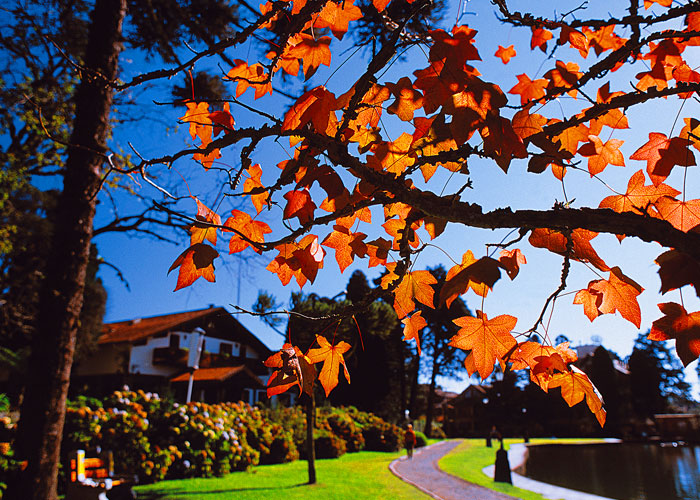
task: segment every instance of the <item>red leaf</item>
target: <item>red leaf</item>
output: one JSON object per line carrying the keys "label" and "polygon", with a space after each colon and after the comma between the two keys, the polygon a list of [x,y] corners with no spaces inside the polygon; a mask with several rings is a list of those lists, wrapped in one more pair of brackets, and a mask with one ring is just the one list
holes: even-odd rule
{"label": "red leaf", "polygon": [[700,353],[700,311],[688,314],[684,307],[675,303],[665,303],[657,305],[665,316],[653,322],[648,338],[652,340],[663,341],[671,339],[676,339],[676,351],[685,367],[699,357]]}
{"label": "red leaf", "polygon": [[362,241],[368,235],[358,232],[350,232],[348,228],[338,225],[334,225],[334,231],[327,236],[322,243],[322,245],[335,249],[335,257],[342,273],[353,261],[355,256],[362,258],[367,254],[367,245]]}
{"label": "red leaf", "polygon": [[588,169],[592,177],[593,176],[603,171],[608,164],[619,166],[624,166],[624,158],[622,154],[619,150],[624,141],[611,139],[604,144],[600,138],[594,135],[588,135],[589,142],[583,145],[577,152],[583,156],[588,157]]}
{"label": "red leaf", "polygon": [[574,304],[583,304],[585,313],[591,321],[600,314],[611,314],[617,311],[626,319],[639,328],[641,323],[641,313],[637,297],[644,289],[638,284],[623,274],[617,266],[610,270],[609,280],[594,280],[589,283],[588,289],[579,291],[574,298]]}
{"label": "red leaf", "polygon": [[204,205],[196,198],[194,198],[197,204],[198,212],[197,210],[196,219],[204,224],[195,223],[190,227],[191,239],[190,243],[193,245],[197,243],[203,243],[206,239],[214,245],[216,245],[217,240],[215,227],[211,227],[210,224],[221,225],[221,221],[220,216]]}
{"label": "red leaf", "polygon": [[642,170],[635,172],[630,179],[628,184],[626,193],[623,195],[615,195],[607,197],[601,201],[599,208],[609,208],[619,213],[626,212],[647,213],[651,215],[656,215],[654,204],[659,198],[665,195],[673,197],[681,193],[666,184],[661,183],[657,185],[644,186],[645,178]]}
{"label": "red leaf", "polygon": [[680,201],[669,196],[661,196],[654,204],[659,213],[661,218],[670,222],[673,226],[682,231],[687,232],[697,227],[700,223],[700,199],[684,201]]}
{"label": "red leaf", "polygon": [[695,287],[696,294],[700,297],[700,264],[696,259],[692,258],[685,254],[676,250],[669,250],[658,256],[655,261],[659,266],[659,276],[661,280],[661,285],[660,292],[665,293],[671,290],[677,289],[689,284]]}
{"label": "red leaf", "polygon": [[[572,251],[571,258],[583,262],[589,262],[602,271],[611,270],[598,255],[590,244],[590,240],[597,236],[598,233],[582,229],[576,229],[571,232],[572,246]],[[530,244],[535,247],[544,248],[561,255],[566,255],[567,239],[561,232],[555,230],[544,228],[533,230],[529,239]]]}
{"label": "red leaf", "polygon": [[553,376],[549,383],[549,388],[560,387],[562,396],[570,407],[575,405],[580,402],[585,398],[587,405],[598,421],[601,427],[605,424],[606,412],[603,408],[603,403],[601,395],[584,372],[573,365],[570,372],[557,374]]}
{"label": "red leaf", "polygon": [[524,105],[530,101],[534,101],[543,97],[547,94],[545,90],[548,82],[544,79],[531,80],[528,75],[524,74],[517,75],[519,83],[510,89],[508,93],[515,94],[519,94],[521,97],[521,104]]}
{"label": "red leaf", "polygon": [[322,86],[312,89],[301,96],[285,115],[282,130],[293,130],[300,129],[308,123],[312,124],[316,132],[329,135],[333,134],[337,125],[337,118],[334,112],[336,108],[336,100],[333,94]]}
{"label": "red leaf", "polygon": [[179,255],[168,270],[168,274],[177,267],[180,267],[175,291],[188,286],[195,282],[200,276],[211,282],[215,282],[214,269],[213,260],[219,256],[218,252],[210,246],[203,243],[196,243]]}
{"label": "red leaf", "polygon": [[668,176],[675,165],[684,166],[691,166],[696,164],[694,154],[688,148],[690,141],[677,137],[668,140],[665,134],[653,132],[649,134],[649,141],[635,152],[630,159],[647,161],[647,171],[654,185],[657,186]]}
{"label": "red leaf", "polygon": [[229,244],[229,253],[235,253],[240,252],[250,246],[258,253],[263,252],[241,237],[242,235],[255,243],[264,243],[264,235],[273,232],[265,222],[253,220],[247,213],[237,210],[232,210],[233,217],[229,217],[223,225],[230,228],[234,231]]}
{"label": "red leaf", "polygon": [[463,256],[461,264],[453,267],[448,271],[445,282],[440,291],[439,304],[445,303],[448,308],[459,295],[465,294],[470,287],[477,295],[485,297],[490,289],[492,289],[495,283],[501,277],[499,262],[489,257],[483,257],[477,260],[474,256],[470,249]]}
{"label": "red leaf", "polygon": [[314,28],[329,28],[333,34],[337,39],[342,39],[344,35],[348,30],[349,22],[362,18],[362,13],[360,9],[354,5],[354,0],[345,0],[337,4],[335,1],[328,1],[314,22]]}
{"label": "red leaf", "polygon": [[295,190],[289,191],[282,196],[288,201],[283,214],[284,219],[288,219],[294,217],[298,217],[299,223],[303,225],[313,220],[314,216],[314,210],[317,208],[307,188],[302,190]]}
{"label": "red leaf", "polygon": [[[437,281],[428,270],[416,271],[406,273],[394,290],[394,308],[399,318],[403,318],[415,309],[415,304],[414,299],[423,304],[434,309],[434,290],[432,285],[437,283]],[[391,283],[399,277],[393,271],[395,265],[387,264],[387,268],[390,272],[382,278],[381,283],[382,288],[387,289]]]}
{"label": "red leaf", "polygon": [[519,249],[507,250],[502,250],[498,259],[501,265],[506,271],[510,279],[513,280],[518,275],[520,266],[527,263],[527,261],[525,257]]}
{"label": "red leaf", "polygon": [[531,49],[534,50],[537,46],[542,52],[546,52],[547,48],[547,41],[553,38],[552,33],[546,29],[542,28],[537,28],[533,26],[531,29],[532,30],[531,43]]}

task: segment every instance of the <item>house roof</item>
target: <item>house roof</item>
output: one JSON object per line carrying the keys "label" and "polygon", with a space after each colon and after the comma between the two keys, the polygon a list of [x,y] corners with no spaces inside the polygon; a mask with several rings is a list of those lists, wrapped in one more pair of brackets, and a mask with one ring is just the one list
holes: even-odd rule
{"label": "house roof", "polygon": [[104,324],[102,335],[97,339],[97,344],[131,343],[146,339],[152,336],[173,331],[183,331],[188,332],[197,327],[202,327],[207,333],[214,337],[237,341],[253,347],[264,359],[273,352],[259,339],[222,307],[210,307],[205,309],[163,315]]}
{"label": "house roof", "polygon": [[[237,366],[233,366],[198,369],[194,371],[194,382],[200,382],[209,381],[222,382],[240,373],[243,373],[257,380],[262,385],[264,385],[261,380],[244,365],[239,365]],[[175,383],[180,382],[189,382],[189,372],[185,372],[171,379],[171,382]]]}

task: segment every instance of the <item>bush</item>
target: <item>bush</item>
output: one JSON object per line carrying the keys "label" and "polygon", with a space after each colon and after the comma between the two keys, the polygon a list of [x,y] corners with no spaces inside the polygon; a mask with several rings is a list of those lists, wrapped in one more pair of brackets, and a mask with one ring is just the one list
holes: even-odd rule
{"label": "bush", "polygon": [[380,451],[391,452],[398,451],[401,447],[403,443],[403,431],[397,426],[377,418],[374,422],[367,424],[362,428],[362,433],[365,440],[365,449],[372,451]]}
{"label": "bush", "polygon": [[[314,446],[316,458],[320,459],[337,458],[346,453],[346,446],[345,441],[326,429],[314,429]],[[300,449],[301,458],[306,459],[306,443],[305,441]]]}
{"label": "bush", "polygon": [[416,431],[415,433],[416,437],[416,448],[423,447],[427,445],[427,439],[424,433]]}
{"label": "bush", "polygon": [[350,416],[344,413],[333,413],[327,416],[326,420],[332,432],[345,441],[348,452],[357,452],[362,450],[366,444],[361,429],[355,423]]}

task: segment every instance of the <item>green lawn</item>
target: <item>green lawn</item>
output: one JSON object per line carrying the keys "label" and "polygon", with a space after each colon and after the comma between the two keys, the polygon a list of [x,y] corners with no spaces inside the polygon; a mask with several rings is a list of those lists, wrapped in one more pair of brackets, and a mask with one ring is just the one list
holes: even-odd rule
{"label": "green lawn", "polygon": [[[483,474],[482,469],[495,463],[496,450],[498,449],[498,441],[494,441],[494,448],[485,447],[485,439],[468,439],[439,461],[439,465],[442,470],[470,482],[525,500],[546,500],[542,495],[504,483],[495,483],[492,478]],[[530,443],[565,442],[592,442],[596,440],[569,439],[532,439]],[[523,443],[522,439],[505,439],[504,444],[507,450],[512,443]]]}
{"label": "green lawn", "polygon": [[237,500],[278,500],[354,500],[367,498],[407,500],[425,500],[431,498],[395,477],[388,469],[389,462],[400,456],[400,453],[361,452],[347,454],[338,459],[317,460],[317,485],[304,484],[308,478],[306,461],[301,460],[286,464],[253,467],[250,472],[236,472],[220,478],[177,480],[167,481],[136,487],[139,499],[154,500],[229,500],[233,498]]}

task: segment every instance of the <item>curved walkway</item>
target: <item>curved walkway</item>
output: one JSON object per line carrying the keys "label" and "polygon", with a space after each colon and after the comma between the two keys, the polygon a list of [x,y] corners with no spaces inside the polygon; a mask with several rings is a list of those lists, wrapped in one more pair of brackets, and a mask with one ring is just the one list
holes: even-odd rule
{"label": "curved walkway", "polygon": [[389,467],[396,476],[419,489],[437,500],[513,500],[515,498],[468,482],[446,473],[439,469],[437,461],[459,444],[462,440],[452,440],[444,441],[416,450],[412,460],[402,457],[392,462]]}

